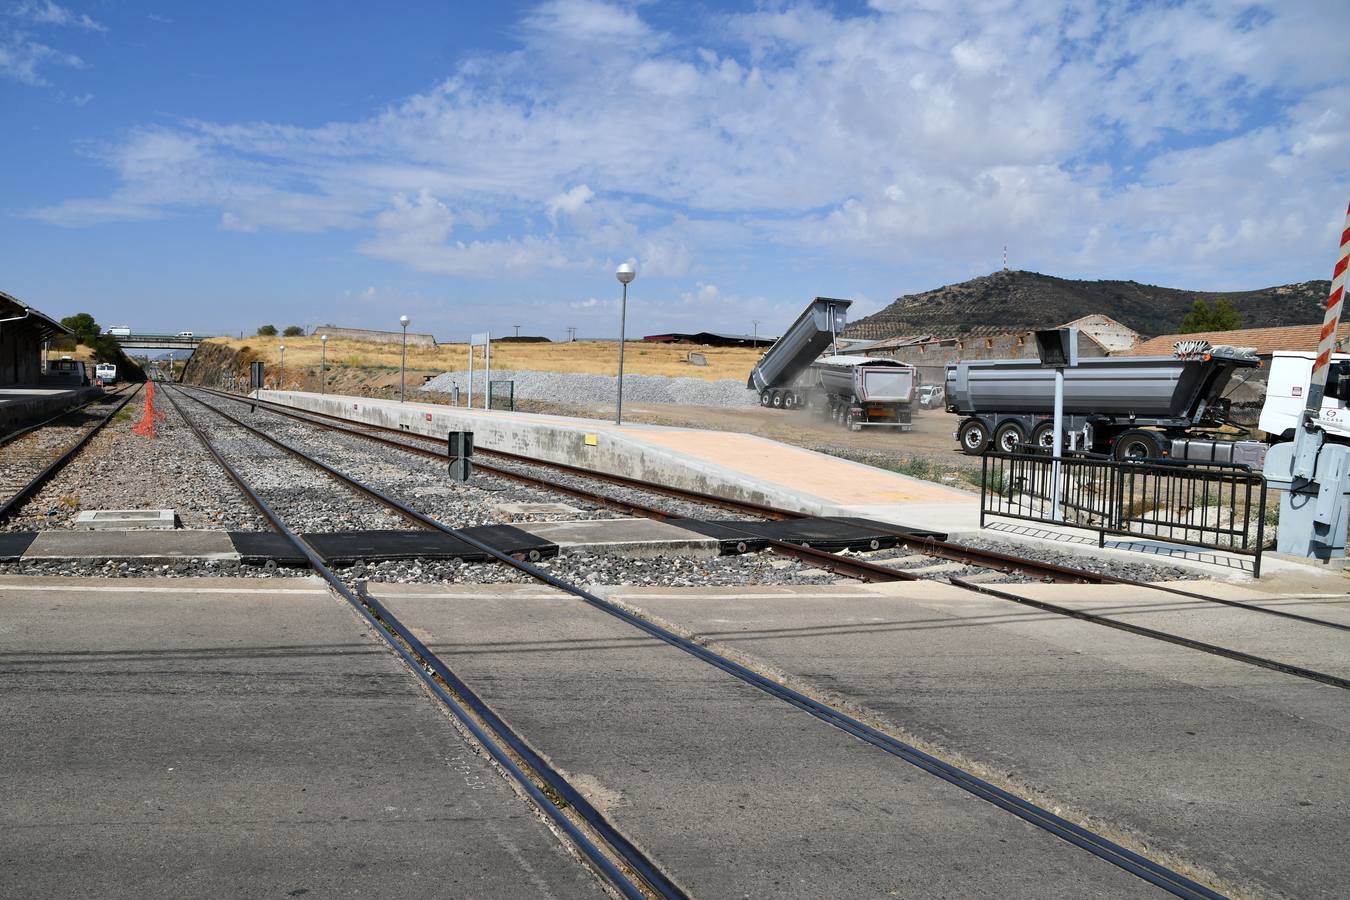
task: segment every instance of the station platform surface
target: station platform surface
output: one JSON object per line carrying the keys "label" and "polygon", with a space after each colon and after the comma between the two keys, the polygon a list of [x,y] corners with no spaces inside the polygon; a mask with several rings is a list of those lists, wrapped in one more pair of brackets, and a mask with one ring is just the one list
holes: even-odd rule
{"label": "station platform surface", "polygon": [[100,396],[104,391],[95,387],[59,387],[28,385],[0,385],[0,435],[14,429],[55,415],[63,410]]}
{"label": "station platform surface", "polygon": [[349,419],[443,438],[450,431],[472,430],[476,448],[503,451],[781,507],[816,515],[861,515],[901,524],[940,528],[949,527],[933,520],[935,515],[967,524],[978,519],[978,495],[756,436],[729,432],[639,424],[616,425],[609,421],[378,399],[288,391],[261,391],[259,398]]}
{"label": "station platform surface", "polygon": [[473,752],[397,659],[316,579],[148,579],[0,578],[0,720],[5,722],[5,763],[0,768],[0,869],[5,897],[334,897],[602,897],[604,892],[485,761]]}
{"label": "station platform surface", "polygon": [[[1350,813],[1350,781],[1344,777],[1344,749],[1350,736],[1350,706],[1342,689],[930,582],[901,584],[735,589],[614,588],[608,595],[808,694],[839,700],[902,738],[1190,873],[1231,896],[1332,897],[1350,882],[1350,857],[1344,853],[1343,824]],[[1306,644],[1292,661],[1344,670],[1345,633],[1165,594],[1147,600],[1138,588],[1023,585],[1020,590],[1064,603],[1076,593],[1103,599],[1095,605],[1135,621],[1279,658]],[[1313,616],[1344,618],[1350,610],[1347,597],[1291,598],[1243,590],[1243,599]]]}

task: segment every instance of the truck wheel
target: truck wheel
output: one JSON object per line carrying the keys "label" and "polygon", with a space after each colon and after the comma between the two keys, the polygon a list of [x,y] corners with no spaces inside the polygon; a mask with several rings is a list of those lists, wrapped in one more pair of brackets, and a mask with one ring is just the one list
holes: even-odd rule
{"label": "truck wheel", "polygon": [[771,391],[765,390],[760,393],[760,402],[762,407],[771,407]]}
{"label": "truck wheel", "polygon": [[978,420],[969,420],[960,426],[958,433],[958,440],[962,450],[965,454],[974,456],[982,454],[989,442],[989,434],[983,423]]}
{"label": "truck wheel", "polygon": [[784,400],[782,392],[776,390],[772,392],[771,401],[773,407],[781,409],[784,404]]}
{"label": "truck wheel", "polygon": [[1131,430],[1123,433],[1116,439],[1113,450],[1113,454],[1117,460],[1133,460],[1152,459],[1160,456],[1160,443],[1157,435],[1152,432],[1141,430]]}
{"label": "truck wheel", "polygon": [[1006,422],[998,428],[995,434],[993,444],[999,453],[1011,454],[1017,450],[1017,446],[1025,441],[1026,436],[1021,426],[1014,422]]}
{"label": "truck wheel", "polygon": [[1047,449],[1053,449],[1054,441],[1054,427],[1053,422],[1044,422],[1037,425],[1033,430],[1031,436],[1030,443],[1035,446]]}
{"label": "truck wheel", "polygon": [[857,418],[852,410],[849,410],[844,417],[844,427],[851,431],[861,431],[861,425],[857,424]]}

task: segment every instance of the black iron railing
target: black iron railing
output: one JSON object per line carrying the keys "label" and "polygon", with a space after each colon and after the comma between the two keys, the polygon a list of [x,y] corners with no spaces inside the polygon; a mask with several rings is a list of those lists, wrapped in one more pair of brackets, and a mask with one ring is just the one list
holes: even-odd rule
{"label": "black iron railing", "polygon": [[1119,460],[1087,454],[1065,455],[1061,460],[1061,486],[1058,516],[1052,499],[1054,460],[1046,448],[1026,447],[1013,454],[989,453],[982,458],[981,528],[989,515],[1097,530],[1101,547],[1108,534],[1151,538],[1172,543],[1253,554],[1253,573],[1259,578],[1261,554],[1264,547],[1267,486],[1264,477],[1246,466],[1227,464],[1189,464],[1166,460]]}

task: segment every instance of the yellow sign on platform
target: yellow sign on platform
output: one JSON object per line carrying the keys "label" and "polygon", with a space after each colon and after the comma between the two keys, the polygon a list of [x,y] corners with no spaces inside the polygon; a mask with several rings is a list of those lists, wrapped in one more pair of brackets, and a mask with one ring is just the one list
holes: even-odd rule
{"label": "yellow sign on platform", "polygon": [[598,436],[594,433],[586,433],[584,439],[585,446],[597,446],[598,442]]}

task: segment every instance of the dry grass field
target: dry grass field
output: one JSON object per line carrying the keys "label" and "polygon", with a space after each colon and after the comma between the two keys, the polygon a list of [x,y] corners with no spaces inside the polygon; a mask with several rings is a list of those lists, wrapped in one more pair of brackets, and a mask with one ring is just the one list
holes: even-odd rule
{"label": "dry grass field", "polygon": [[[711,380],[725,379],[744,380],[764,349],[691,347],[628,341],[625,352],[625,373],[634,374],[693,377]],[[617,342],[579,341],[568,343],[494,343],[492,347],[492,368],[617,375]],[[316,336],[230,339],[213,337],[212,342],[225,344],[237,350],[250,349],[272,367],[279,363],[279,345],[285,345],[285,364],[296,367],[318,367],[322,344]],[[333,338],[327,349],[327,365],[334,370],[344,368],[372,369],[400,367],[400,345]],[[408,370],[435,371],[464,370],[468,365],[468,349],[466,344],[444,344],[434,348],[408,346]],[[691,350],[704,356],[707,366],[691,365],[686,359]],[[482,349],[477,349],[477,368],[482,366]]]}

